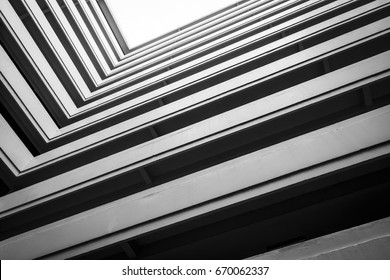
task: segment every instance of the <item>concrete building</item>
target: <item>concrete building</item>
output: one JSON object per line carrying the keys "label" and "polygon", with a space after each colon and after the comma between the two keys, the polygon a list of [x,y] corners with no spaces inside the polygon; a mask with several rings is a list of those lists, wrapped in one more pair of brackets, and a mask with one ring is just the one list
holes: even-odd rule
{"label": "concrete building", "polygon": [[129,49],[104,0],[0,0],[1,146],[0,259],[281,259],[389,259],[390,255],[390,7],[389,0],[365,1],[339,0],[335,1],[245,0],[133,49]]}

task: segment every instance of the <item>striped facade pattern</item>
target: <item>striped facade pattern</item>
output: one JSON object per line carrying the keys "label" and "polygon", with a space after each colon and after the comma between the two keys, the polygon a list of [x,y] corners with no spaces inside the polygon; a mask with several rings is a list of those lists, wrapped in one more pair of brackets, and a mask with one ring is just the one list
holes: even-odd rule
{"label": "striped facade pattern", "polygon": [[241,259],[266,253],[270,257],[279,248],[305,242],[377,221],[381,221],[381,241],[390,246],[389,193],[390,167],[390,0],[290,1],[244,0],[133,49],[129,49],[104,0],[0,0],[0,77],[1,81],[0,156],[0,259]]}

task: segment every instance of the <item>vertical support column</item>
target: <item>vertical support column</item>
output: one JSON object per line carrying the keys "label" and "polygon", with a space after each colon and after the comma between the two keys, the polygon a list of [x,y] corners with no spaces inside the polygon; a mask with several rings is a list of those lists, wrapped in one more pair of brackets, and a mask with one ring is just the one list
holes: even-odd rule
{"label": "vertical support column", "polygon": [[373,101],[371,92],[369,86],[364,86],[362,90],[363,94],[364,104],[368,107],[373,105]]}
{"label": "vertical support column", "polygon": [[142,177],[146,184],[146,185],[150,185],[152,184],[152,180],[148,173],[147,172],[145,168],[140,168],[139,171]]}
{"label": "vertical support column", "polygon": [[323,67],[325,74],[329,73],[331,71],[329,63],[327,59],[326,58],[322,60],[323,66]]}
{"label": "vertical support column", "polygon": [[123,250],[128,257],[130,259],[134,259],[136,258],[136,254],[132,248],[129,244],[128,242],[125,242],[120,244],[121,249]]}

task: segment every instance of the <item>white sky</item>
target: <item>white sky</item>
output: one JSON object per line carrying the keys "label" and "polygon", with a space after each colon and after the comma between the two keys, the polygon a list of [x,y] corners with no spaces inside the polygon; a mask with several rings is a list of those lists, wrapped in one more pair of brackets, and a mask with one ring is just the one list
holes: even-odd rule
{"label": "white sky", "polygon": [[239,1],[240,0],[107,0],[108,4],[119,26],[127,41],[129,48],[133,48],[143,43],[180,27]]}

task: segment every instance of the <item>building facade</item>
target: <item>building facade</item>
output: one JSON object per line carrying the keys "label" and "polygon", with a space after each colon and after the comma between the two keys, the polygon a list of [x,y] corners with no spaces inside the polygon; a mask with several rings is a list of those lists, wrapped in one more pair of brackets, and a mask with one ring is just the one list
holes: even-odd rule
{"label": "building facade", "polygon": [[1,142],[0,259],[351,259],[390,259],[390,104],[390,0],[365,1],[341,0],[332,1],[244,0],[133,49],[129,49],[105,0],[0,0]]}

